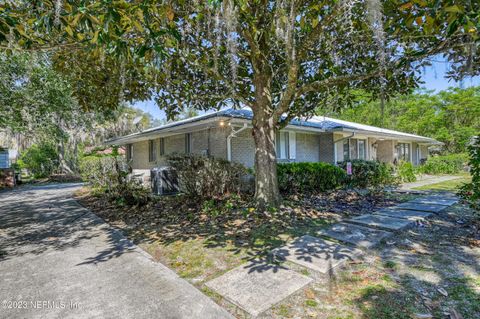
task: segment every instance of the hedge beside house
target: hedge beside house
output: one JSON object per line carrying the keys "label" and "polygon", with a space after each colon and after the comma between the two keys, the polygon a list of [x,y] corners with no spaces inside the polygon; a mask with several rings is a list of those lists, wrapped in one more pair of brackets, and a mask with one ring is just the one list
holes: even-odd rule
{"label": "hedge beside house", "polygon": [[277,172],[280,191],[289,193],[300,192],[326,191],[338,188],[344,185],[346,174],[344,170],[331,164],[319,162],[302,162],[298,163],[281,163],[277,164]]}
{"label": "hedge beside house", "polygon": [[428,158],[424,165],[421,166],[417,169],[420,173],[436,175],[439,174],[456,174],[463,171],[465,166],[468,161],[468,154],[461,153],[459,154],[452,154],[440,156],[432,156]]}
{"label": "hedge beside house", "polygon": [[[352,166],[352,174],[347,177],[345,181],[347,186],[352,187],[359,187],[363,188],[368,187],[372,187],[395,184],[396,180],[393,174],[393,166],[388,164],[376,161],[358,160],[351,160]],[[337,163],[339,167],[346,171],[347,167],[347,161]]]}

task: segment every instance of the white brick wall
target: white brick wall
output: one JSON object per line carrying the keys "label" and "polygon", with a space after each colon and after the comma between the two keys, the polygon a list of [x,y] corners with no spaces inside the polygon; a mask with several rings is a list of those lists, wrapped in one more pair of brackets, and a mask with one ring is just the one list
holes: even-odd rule
{"label": "white brick wall", "polygon": [[320,155],[319,134],[296,133],[296,139],[297,145],[296,150],[297,154],[296,158],[296,162],[316,162],[320,161]]}
{"label": "white brick wall", "polygon": [[319,161],[330,163],[334,163],[334,134],[332,133],[321,133],[319,136]]}
{"label": "white brick wall", "polygon": [[[226,129],[220,128],[212,128],[194,132],[192,131],[191,152],[195,154],[201,154],[210,147],[210,154],[215,157],[226,159]],[[133,153],[131,165],[133,169],[143,170],[145,169],[149,169],[167,164],[165,156],[160,156],[160,138],[155,138],[154,140],[157,145],[157,160],[153,162],[149,162],[148,144],[149,140],[133,143]],[[169,136],[164,138],[165,142],[164,147],[166,156],[173,153],[183,154],[185,151],[185,133]]]}
{"label": "white brick wall", "polygon": [[231,143],[232,161],[243,164],[248,167],[254,167],[255,146],[254,141],[252,134],[252,129],[247,129],[237,134],[237,137],[232,138]]}

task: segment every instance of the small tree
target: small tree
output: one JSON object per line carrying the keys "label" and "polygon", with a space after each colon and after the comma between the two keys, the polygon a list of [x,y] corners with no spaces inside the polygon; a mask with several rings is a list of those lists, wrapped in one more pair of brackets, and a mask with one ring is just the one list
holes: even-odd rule
{"label": "small tree", "polygon": [[29,148],[21,155],[20,160],[20,167],[29,169],[31,171],[35,178],[39,178],[46,177],[50,175],[59,169],[60,164],[58,160],[58,154],[55,145],[51,143],[45,142],[41,142],[43,143],[33,145]]}

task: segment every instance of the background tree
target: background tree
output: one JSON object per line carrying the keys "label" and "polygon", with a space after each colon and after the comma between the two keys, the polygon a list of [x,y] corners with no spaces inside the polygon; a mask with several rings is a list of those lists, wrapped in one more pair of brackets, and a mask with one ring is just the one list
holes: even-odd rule
{"label": "background tree", "polygon": [[[8,55],[0,54],[0,121],[0,145],[12,147],[20,151],[27,149],[36,143],[37,149],[32,150],[31,154],[39,154],[42,149],[50,150],[53,145],[56,149],[55,153],[47,152],[51,158],[56,153],[57,159],[53,163],[57,163],[61,171],[71,173],[76,170],[79,153],[79,148],[85,145],[99,145],[109,138],[133,133],[150,127],[153,119],[151,115],[123,104],[114,108],[97,108],[95,104],[87,108],[93,111],[87,111],[80,106],[69,81],[54,70],[48,54],[18,54]],[[41,157],[31,156],[29,158],[36,159]],[[41,148],[46,144],[48,148]]]}
{"label": "background tree", "polygon": [[[380,101],[371,101],[370,96],[361,91],[357,96],[357,101],[349,108],[345,108],[338,112],[331,112],[333,116],[343,119],[378,126],[384,125],[384,127],[420,135],[432,137],[444,143],[445,152],[456,153],[466,152],[466,148],[471,138],[480,132],[480,87],[463,88],[452,88],[436,93],[430,91],[420,90],[408,95],[395,96],[385,104],[384,118],[379,111]],[[319,110],[325,115],[325,109]]]}

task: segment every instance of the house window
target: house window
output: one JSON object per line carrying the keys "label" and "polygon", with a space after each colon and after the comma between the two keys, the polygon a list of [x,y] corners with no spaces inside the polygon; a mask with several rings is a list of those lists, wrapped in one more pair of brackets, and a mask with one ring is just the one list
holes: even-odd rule
{"label": "house window", "polygon": [[132,160],[133,156],[133,144],[127,144],[126,147],[126,155],[127,161],[128,161]]}
{"label": "house window", "polygon": [[277,132],[276,137],[276,143],[275,141],[276,147],[276,154],[278,159],[290,159],[290,139],[289,132]]}
{"label": "house window", "polygon": [[186,154],[190,154],[191,152],[191,133],[186,133],[185,136],[185,152]]}
{"label": "house window", "polygon": [[350,139],[350,159],[358,159],[358,152],[357,143],[357,139]]}
{"label": "house window", "polygon": [[349,139],[345,139],[343,142],[343,157],[345,161],[350,160],[350,144]]}
{"label": "house window", "polygon": [[149,161],[152,162],[156,161],[157,150],[156,146],[157,146],[154,140],[149,140]]}
{"label": "house window", "polygon": [[398,158],[401,160],[406,161],[410,161],[410,144],[406,143],[400,143],[397,145],[398,153]]}
{"label": "house window", "polygon": [[164,138],[160,138],[159,140],[160,156],[164,156],[165,154],[165,140]]}
{"label": "house window", "polygon": [[364,140],[359,140],[357,141],[358,153],[358,159],[366,160],[366,141]]}

